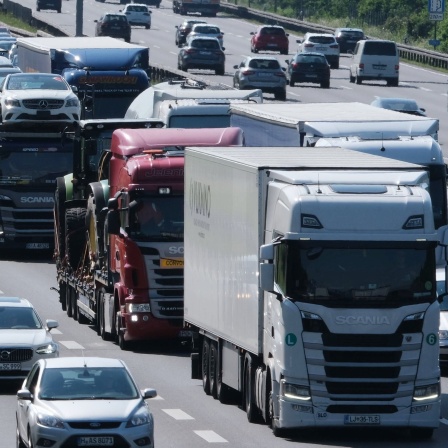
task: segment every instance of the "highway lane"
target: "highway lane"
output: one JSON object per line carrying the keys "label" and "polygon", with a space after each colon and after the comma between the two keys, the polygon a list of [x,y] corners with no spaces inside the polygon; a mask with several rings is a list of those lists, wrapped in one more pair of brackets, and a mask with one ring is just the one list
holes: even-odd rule
{"label": "highway lane", "polygon": [[[315,85],[298,85],[292,88],[288,87],[288,101],[319,102],[359,101],[365,103],[369,103],[378,96],[414,98],[427,111],[427,115],[439,119],[441,128],[439,138],[446,157],[448,157],[448,130],[446,125],[448,118],[448,81],[447,74],[401,62],[400,86],[396,87],[386,87],[384,82],[366,82],[361,85],[349,83],[348,67],[350,63],[350,56],[342,55],[339,70],[332,70],[331,89],[322,89]],[[133,27],[132,42],[150,46],[150,60],[174,69],[177,67],[178,49],[174,42],[174,27],[182,22],[185,16],[173,14],[170,0],[163,0],[159,9],[152,8],[152,26],[150,30]],[[250,31],[255,30],[256,24],[219,14],[216,18],[205,18],[210,22],[217,23],[224,33],[224,45],[226,49],[226,76],[216,76],[210,71],[192,70],[189,72],[202,76],[208,81],[233,86],[233,66],[239,63],[243,57],[250,54]],[[38,17],[58,26],[70,35],[75,35],[76,0],[64,1],[61,15],[51,11],[32,12]],[[84,0],[84,22],[83,31],[85,35],[94,36],[94,20],[100,16],[102,12],[119,10],[123,7],[116,1],[96,2],[92,0]],[[296,39],[301,36],[290,34],[290,58],[297,47]],[[24,4],[34,9],[34,0],[23,0]],[[289,57],[277,55],[279,61],[283,63]],[[266,100],[271,101],[274,96],[265,94]]]}
{"label": "highway lane", "polygon": [[[290,446],[291,441],[296,443],[302,448],[350,447],[355,448],[379,448],[385,446],[408,448],[411,439],[405,431],[380,430],[348,430],[344,429],[295,432],[287,438],[275,438],[267,426],[248,423],[245,413],[236,404],[224,405],[203,393],[201,381],[190,379],[189,350],[176,345],[142,345],[129,352],[121,351],[115,343],[101,340],[94,329],[87,325],[81,325],[70,318],[60,308],[56,292],[50,290],[50,286],[55,286],[55,267],[50,260],[37,258],[16,260],[2,256],[0,260],[0,295],[17,295],[29,298],[37,308],[42,318],[56,318],[61,326],[54,331],[54,336],[61,346],[61,356],[96,356],[117,357],[125,360],[134,374],[140,387],[155,387],[161,397],[148,401],[155,416],[156,428],[155,436],[157,448],[202,448],[215,444],[238,448],[272,447],[279,448]],[[19,384],[4,385],[0,383],[0,407],[3,411],[0,426],[1,437],[0,448],[10,448],[14,446],[16,393]],[[441,428],[437,431],[431,444],[435,448],[445,448],[448,431],[446,424],[448,420],[448,381],[445,376],[442,381],[444,403]],[[415,448],[427,448],[427,442],[411,442]]]}

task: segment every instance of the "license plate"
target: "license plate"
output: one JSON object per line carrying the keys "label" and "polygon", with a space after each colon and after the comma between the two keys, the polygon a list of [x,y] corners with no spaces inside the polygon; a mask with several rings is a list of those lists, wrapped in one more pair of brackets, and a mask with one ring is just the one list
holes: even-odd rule
{"label": "license plate", "polygon": [[352,425],[379,425],[380,423],[380,416],[378,415],[345,415],[344,420],[344,424]]}
{"label": "license plate", "polygon": [[259,72],[258,75],[260,77],[264,77],[264,78],[268,77],[272,77],[272,75],[274,74],[270,73]]}
{"label": "license plate", "polygon": [[21,370],[21,363],[0,363],[0,370],[7,371],[17,370]]}
{"label": "license plate", "polygon": [[192,331],[185,330],[182,330],[178,333],[178,337],[181,338],[192,337]]}
{"label": "license plate", "polygon": [[80,446],[113,446],[114,444],[114,438],[112,437],[79,437],[77,441],[77,445]]}
{"label": "license plate", "polygon": [[204,55],[211,55],[211,52],[209,51],[200,51],[199,54]]}
{"label": "license plate", "polygon": [[321,51],[325,51],[326,49],[326,47],[324,47],[320,46],[322,47],[316,47],[316,50]]}
{"label": "license plate", "polygon": [[310,78],[315,78],[318,76],[315,74],[305,74],[305,77]]}
{"label": "license plate", "polygon": [[161,259],[160,262],[160,267],[163,268],[169,269],[176,268],[183,268],[184,266],[184,260],[181,258],[173,258],[171,259]]}
{"label": "license plate", "polygon": [[26,245],[26,249],[48,249],[50,248],[49,243],[27,243]]}

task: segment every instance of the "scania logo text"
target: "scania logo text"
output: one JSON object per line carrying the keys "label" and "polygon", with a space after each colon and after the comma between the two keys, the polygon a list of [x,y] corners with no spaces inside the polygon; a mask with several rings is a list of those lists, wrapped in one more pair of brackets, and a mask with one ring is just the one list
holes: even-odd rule
{"label": "scania logo text", "polygon": [[52,197],[21,197],[20,200],[21,203],[46,203],[53,204],[54,202],[54,198]]}
{"label": "scania logo text", "polygon": [[346,324],[347,325],[390,325],[389,319],[385,316],[336,316],[336,323],[342,325]]}

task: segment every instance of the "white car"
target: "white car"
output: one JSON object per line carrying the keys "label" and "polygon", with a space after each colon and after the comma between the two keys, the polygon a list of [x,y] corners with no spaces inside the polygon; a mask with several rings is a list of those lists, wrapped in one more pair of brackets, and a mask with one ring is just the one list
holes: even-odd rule
{"label": "white car", "polygon": [[298,48],[298,52],[311,52],[324,54],[332,69],[339,69],[339,60],[340,54],[339,45],[334,35],[326,33],[312,33],[310,32],[305,34],[304,38],[296,40],[300,44]]}
{"label": "white car", "polygon": [[59,75],[44,73],[15,73],[7,75],[0,88],[0,115],[3,126],[29,125],[36,124],[40,126],[45,123],[65,125],[79,120],[81,112],[80,101],[65,79]]}
{"label": "white car", "polygon": [[31,447],[92,447],[97,446],[154,448],[154,420],[145,399],[156,397],[157,393],[154,389],[139,390],[126,364],[121,360],[113,358],[89,357],[62,357],[57,359],[39,360],[34,366],[17,393],[16,421],[17,421],[16,446],[20,448]]}
{"label": "white car", "polygon": [[36,310],[28,300],[17,297],[0,297],[0,369],[1,373],[0,379],[16,380],[25,378],[36,361],[40,359],[59,357],[59,345],[53,340],[50,330],[59,326],[56,320],[47,320],[43,323]]}
{"label": "white car", "polygon": [[139,26],[143,26],[147,29],[151,29],[151,16],[152,12],[150,11],[148,6],[144,4],[132,3],[126,5],[124,9],[119,11],[124,13],[126,16],[130,25]]}
{"label": "white car", "polygon": [[219,42],[222,49],[223,47],[223,36],[224,34],[217,25],[205,23],[199,23],[193,25],[191,31],[188,35],[187,40],[197,37],[211,37],[216,38]]}

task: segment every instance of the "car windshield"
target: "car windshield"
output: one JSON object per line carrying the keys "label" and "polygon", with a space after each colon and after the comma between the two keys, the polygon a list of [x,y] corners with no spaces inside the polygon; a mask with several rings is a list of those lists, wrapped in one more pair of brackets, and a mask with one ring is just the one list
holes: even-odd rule
{"label": "car windshield", "polygon": [[289,242],[279,247],[279,268],[286,276],[286,295],[295,300],[314,302],[336,307],[350,306],[361,307],[377,306],[390,307],[413,303],[434,302],[436,293],[435,264],[432,250],[427,247],[382,247],[376,243],[358,242],[323,243]]}
{"label": "car windshield", "polygon": [[75,367],[71,368],[47,368],[43,373],[39,393],[40,400],[125,400],[136,399],[140,396],[139,392],[126,369],[122,368],[104,368]]}
{"label": "car windshield", "polygon": [[33,89],[54,90],[67,90],[69,89],[62,77],[58,76],[21,76],[11,76],[8,81],[6,88],[9,90],[29,90]]}
{"label": "car windshield", "polygon": [[42,328],[42,324],[38,317],[33,308],[7,307],[2,306],[0,309],[0,330],[8,329],[27,330],[34,330]]}

